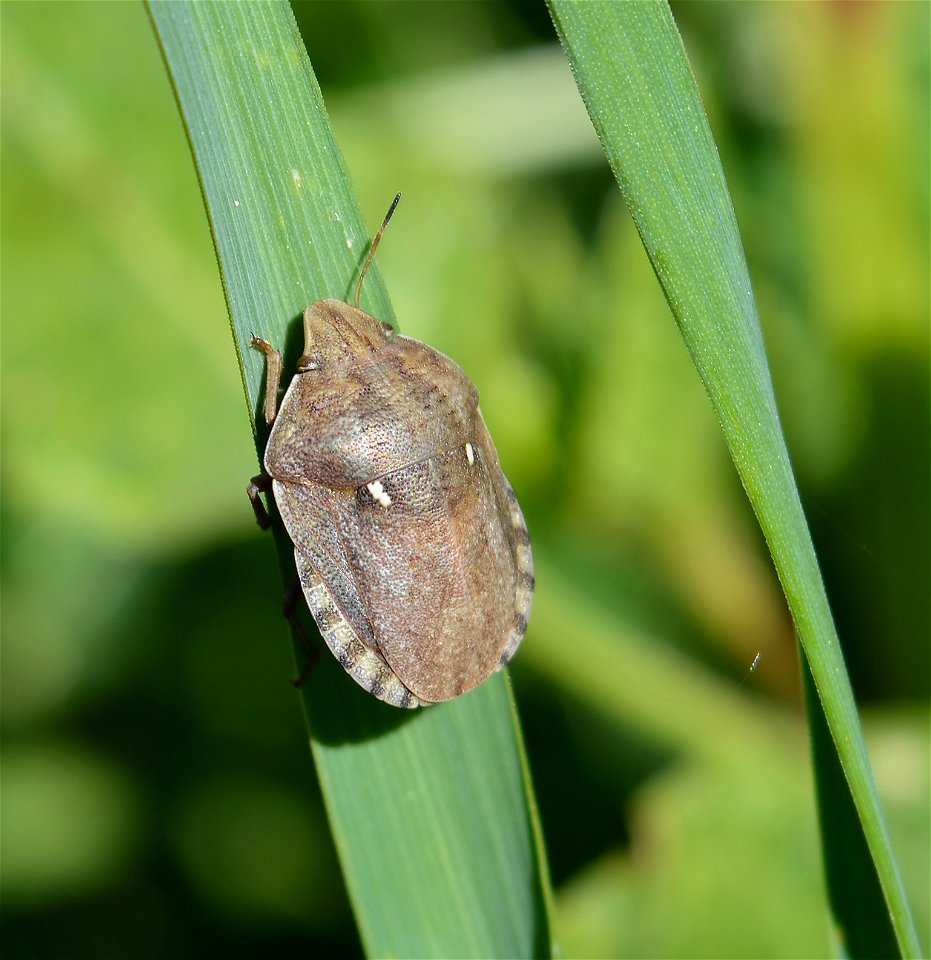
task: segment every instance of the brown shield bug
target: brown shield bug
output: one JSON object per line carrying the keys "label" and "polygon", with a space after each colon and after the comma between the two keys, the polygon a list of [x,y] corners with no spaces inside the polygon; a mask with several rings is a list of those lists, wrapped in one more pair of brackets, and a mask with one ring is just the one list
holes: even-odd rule
{"label": "brown shield bug", "polygon": [[270,489],[293,545],[300,586],[325,642],[354,680],[380,700],[405,708],[449,700],[474,688],[511,660],[526,630],[534,588],[534,570],[527,527],[513,491],[505,477],[478,407],[477,389],[456,364],[424,343],[397,334],[358,307],[362,281],[399,198],[398,194],[373,241],[355,291],[354,305],[333,299],[314,302],[304,312],[304,352],[279,408],[277,402],[282,355],[259,337],[251,345],[267,354],[265,418],[271,428],[264,456],[264,472],[248,488],[261,527],[270,523],[258,493]]}

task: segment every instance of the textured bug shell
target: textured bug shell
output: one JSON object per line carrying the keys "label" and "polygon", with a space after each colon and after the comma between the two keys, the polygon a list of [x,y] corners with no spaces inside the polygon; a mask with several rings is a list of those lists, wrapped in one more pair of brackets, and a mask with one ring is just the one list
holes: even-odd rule
{"label": "textured bug shell", "polygon": [[401,707],[443,701],[469,691],[511,659],[526,629],[533,591],[533,566],[526,526],[479,411],[477,390],[457,365],[427,345],[402,336],[389,338],[380,321],[338,300],[315,302],[305,313],[305,352],[281,405],[266,447],[265,463],[279,511],[295,547],[296,562],[305,597],[326,642],[348,672],[375,696]]}

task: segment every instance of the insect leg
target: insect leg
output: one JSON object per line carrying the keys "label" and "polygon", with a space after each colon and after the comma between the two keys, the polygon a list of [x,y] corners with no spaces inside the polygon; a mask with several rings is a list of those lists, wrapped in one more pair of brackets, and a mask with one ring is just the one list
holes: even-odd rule
{"label": "insect leg", "polygon": [[271,489],[272,479],[268,474],[262,473],[252,478],[247,487],[247,493],[250,499],[259,527],[264,530],[269,528],[271,522],[267,511],[261,499],[260,494]]}
{"label": "insect leg", "polygon": [[265,421],[269,426],[274,422],[277,412],[277,400],[281,376],[282,364],[282,358],[281,353],[273,348],[269,342],[254,335],[251,340],[251,347],[262,351],[266,356],[266,386],[263,409]]}

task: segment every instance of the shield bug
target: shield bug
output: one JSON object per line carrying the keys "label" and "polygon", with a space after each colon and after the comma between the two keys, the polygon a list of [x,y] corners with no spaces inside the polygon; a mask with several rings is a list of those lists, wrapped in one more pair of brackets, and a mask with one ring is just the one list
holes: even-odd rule
{"label": "shield bug", "polygon": [[449,700],[474,688],[511,660],[526,630],[535,584],[528,529],[481,415],[475,386],[454,362],[422,342],[392,333],[389,326],[358,309],[362,281],[399,198],[398,194],[373,240],[356,288],[353,305],[332,298],[312,303],[303,313],[305,348],[281,405],[277,407],[282,355],[265,341],[254,337],[251,345],[267,354],[265,418],[271,428],[264,456],[264,472],[250,483],[249,493],[263,528],[270,522],[258,494],[270,488],[293,545],[299,581],[308,606],[327,645],[353,679],[380,700],[403,708]]}

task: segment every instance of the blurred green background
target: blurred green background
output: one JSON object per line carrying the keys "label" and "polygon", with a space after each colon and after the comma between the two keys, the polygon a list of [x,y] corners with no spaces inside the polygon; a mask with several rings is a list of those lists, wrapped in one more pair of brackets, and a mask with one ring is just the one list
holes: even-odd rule
{"label": "blurred green background", "polygon": [[[519,494],[545,570],[529,634],[512,668],[557,896],[556,930],[566,956],[818,956],[830,947],[793,633],[768,557],[707,403],[587,119],[542,4],[299,3],[295,10],[366,216],[374,229],[396,189],[406,195],[378,256],[403,331],[447,351],[474,378],[506,472]],[[257,464],[206,219],[177,110],[144,8],[132,3],[2,3],[2,932],[5,957],[341,957],[360,953],[320,800],[300,716],[272,542],[256,529],[243,487]],[[673,6],[711,120],[740,222],[785,427],[922,941],[929,939],[929,105],[928,4],[692,4]]]}

